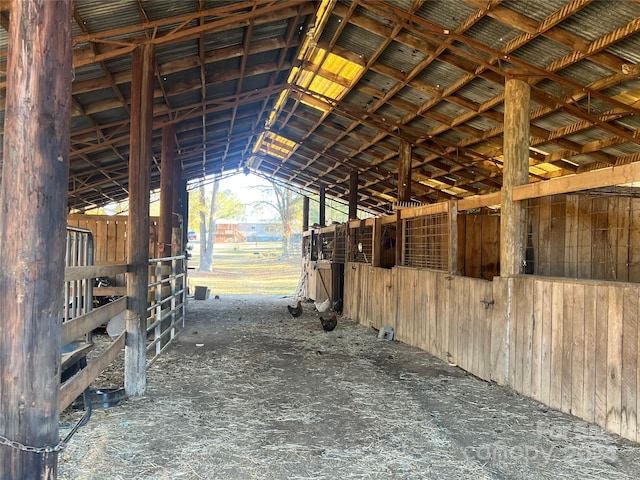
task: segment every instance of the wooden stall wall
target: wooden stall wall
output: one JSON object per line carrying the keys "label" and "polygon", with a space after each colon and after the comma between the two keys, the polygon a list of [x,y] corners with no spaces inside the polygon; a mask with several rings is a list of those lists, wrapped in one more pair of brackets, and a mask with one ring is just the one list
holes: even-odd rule
{"label": "wooden stall wall", "polygon": [[357,320],[361,324],[378,329],[385,327],[395,327],[396,310],[395,283],[395,269],[377,268],[361,263],[347,263],[345,267],[344,306],[343,314]]}
{"label": "wooden stall wall", "polygon": [[[416,346],[447,362],[455,364],[481,378],[487,380],[505,380],[499,373],[504,368],[500,361],[496,363],[492,351],[492,341],[496,336],[494,330],[503,331],[504,316],[494,317],[494,309],[493,286],[491,282],[439,272],[406,268],[396,268],[395,294],[397,302],[396,338],[410,345]],[[497,374],[492,375],[492,369],[497,369]]]}
{"label": "wooden stall wall", "polygon": [[609,195],[566,194],[530,199],[528,209],[529,217],[527,247],[527,262],[530,269],[526,272],[542,276],[634,282],[640,282],[640,198]]}
{"label": "wooden stall wall", "polygon": [[458,272],[464,276],[481,279],[491,280],[500,273],[500,263],[499,259],[500,247],[500,219],[499,212],[493,212],[488,209],[475,209],[475,212],[460,212],[457,218],[458,238],[457,261]]}
{"label": "wooden stall wall", "polygon": [[[126,263],[126,237],[128,216],[88,215],[75,215],[68,215],[67,225],[88,229],[92,231],[94,238],[95,258],[94,260],[96,265],[113,263]],[[150,258],[158,258],[158,217],[151,217],[149,238]]]}
{"label": "wooden stall wall", "polygon": [[386,326],[393,326],[396,340],[418,347],[446,361],[456,364],[481,378],[505,383],[504,359],[505,305],[496,306],[492,282],[457,276],[431,270],[400,267],[390,269],[378,268],[356,263],[348,263],[345,269],[345,307],[344,314],[364,325],[379,329]]}
{"label": "wooden stall wall", "polygon": [[573,281],[535,277],[516,277],[511,279],[512,301],[509,346],[509,371],[510,383],[515,390],[554,408],[597,424],[616,434],[635,441],[640,440],[640,426],[637,401],[640,396],[640,368],[638,322],[638,304],[640,296],[640,285],[585,281]]}

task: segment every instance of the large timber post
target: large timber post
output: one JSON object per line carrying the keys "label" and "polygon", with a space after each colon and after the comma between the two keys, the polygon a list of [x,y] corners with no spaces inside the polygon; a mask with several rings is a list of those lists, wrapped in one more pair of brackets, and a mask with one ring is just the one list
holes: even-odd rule
{"label": "large timber post", "polygon": [[174,196],[176,193],[175,183],[180,184],[180,179],[175,179],[175,151],[176,147],[175,138],[175,127],[171,124],[163,126],[162,135],[161,170],[160,186],[161,185],[159,231],[158,237],[159,251],[161,257],[169,257],[178,253],[179,249],[172,249],[173,239],[173,232],[174,218],[173,220]]}
{"label": "large timber post", "polygon": [[525,210],[522,201],[513,201],[513,187],[528,183],[529,153],[529,134],[530,128],[529,121],[530,87],[528,82],[508,76],[505,87],[504,112],[504,160],[500,231],[500,269],[502,277],[522,273],[524,256]]}
{"label": "large timber post", "polygon": [[59,444],[60,353],[62,334],[63,285],[65,270],[65,257],[68,175],[69,165],[72,69],[72,1],[47,2],[29,0],[11,1],[7,66],[6,110],[3,140],[3,166],[0,193],[0,333],[0,479],[56,479]]}
{"label": "large timber post", "polygon": [[127,277],[127,292],[128,300],[126,318],[125,368],[124,389],[128,395],[139,396],[145,394],[146,382],[146,340],[149,244],[149,203],[152,127],[153,115],[154,47],[150,43],[136,47],[132,57],[132,92],[129,173],[129,188],[130,208],[127,247],[129,270]]}
{"label": "large timber post", "polygon": [[321,227],[325,226],[326,222],[326,187],[323,185],[319,187],[319,223]]}
{"label": "large timber post", "polygon": [[397,198],[398,202],[407,202],[411,200],[411,173],[412,151],[411,143],[403,139],[400,144],[398,170],[398,185]]}
{"label": "large timber post", "polygon": [[303,196],[303,201],[302,224],[302,231],[305,232],[309,229],[309,224],[310,204],[310,200],[308,196]]}
{"label": "large timber post", "polygon": [[357,219],[358,193],[358,171],[356,168],[352,168],[349,179],[348,214],[348,220]]}

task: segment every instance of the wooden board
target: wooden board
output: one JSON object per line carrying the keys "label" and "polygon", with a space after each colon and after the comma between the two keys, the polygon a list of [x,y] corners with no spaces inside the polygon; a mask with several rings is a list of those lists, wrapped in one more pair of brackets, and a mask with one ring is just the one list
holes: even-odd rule
{"label": "wooden board", "polygon": [[621,436],[634,440],[637,436],[637,389],[638,349],[638,326],[639,290],[637,286],[624,288],[623,294],[622,358],[621,381]]}
{"label": "wooden board", "polygon": [[551,365],[550,391],[549,404],[552,408],[560,409],[562,404],[563,341],[563,309],[564,291],[562,282],[553,282],[551,286]]}
{"label": "wooden board", "polygon": [[500,277],[494,277],[492,283],[494,304],[491,310],[490,322],[491,320],[490,375],[491,380],[501,385],[508,383],[507,369],[508,367],[508,353],[507,342],[509,327],[509,318],[507,314],[511,297],[508,294],[509,284],[513,280]]}
{"label": "wooden board", "polygon": [[595,372],[594,420],[596,424],[606,428],[607,420],[607,394],[608,372],[608,326],[609,296],[611,289],[605,285],[596,287],[595,296],[596,304],[595,361],[593,365]]}
{"label": "wooden board", "polygon": [[597,315],[597,297],[599,289],[597,285],[584,285],[584,300],[583,304],[584,326],[583,388],[583,405],[582,418],[590,422],[595,422],[596,388],[597,342],[597,325],[600,320]]}
{"label": "wooden board", "polygon": [[500,217],[496,215],[482,215],[481,259],[481,274],[480,278],[487,280],[492,280],[494,276],[499,275],[500,256],[500,247],[499,243],[500,235]]}
{"label": "wooden board", "polygon": [[565,211],[566,220],[565,225],[566,230],[565,234],[564,253],[564,276],[571,278],[575,278],[578,274],[578,209],[579,195],[569,195],[566,200]]}
{"label": "wooden board", "polygon": [[465,272],[466,276],[476,278],[481,278],[482,274],[482,262],[481,258],[482,252],[482,216],[476,214],[466,215],[465,239]]}
{"label": "wooden board", "polygon": [[572,376],[573,331],[573,322],[572,313],[573,307],[574,285],[570,283],[564,283],[563,286],[562,322],[562,336],[561,353],[562,357],[561,368],[561,399],[560,410],[566,413],[571,413],[572,385],[573,387]]}
{"label": "wooden board", "polygon": [[620,197],[616,199],[610,199],[609,216],[609,227],[610,243],[615,247],[615,269],[611,279],[622,281],[629,281],[629,245],[631,205],[631,198]]}
{"label": "wooden board", "polygon": [[[615,202],[615,198],[599,197],[594,197],[591,203],[592,207],[591,216],[591,237],[589,241],[591,248],[590,256],[591,264],[591,278],[598,279],[611,279],[610,262],[611,264],[613,246],[609,244],[608,206],[610,200]],[[615,231],[615,222],[612,226]]]}
{"label": "wooden board", "polygon": [[564,272],[564,253],[561,247],[565,244],[566,214],[566,202],[564,196],[555,196],[551,197],[550,212],[551,228],[550,226],[548,245],[548,256],[549,266],[548,271],[550,276],[562,276]]}
{"label": "wooden board", "polygon": [[631,209],[629,213],[629,250],[628,255],[629,275],[628,282],[640,283],[640,199],[634,197],[631,201]]}
{"label": "wooden board", "polygon": [[574,284],[571,289],[571,299],[567,298],[567,291],[565,287],[565,303],[572,306],[570,314],[572,335],[571,352],[571,406],[570,411],[572,414],[582,418],[584,406],[584,338],[585,334],[584,329],[584,325],[585,321],[584,316],[585,288],[584,284]]}
{"label": "wooden board", "polygon": [[551,235],[550,236],[551,226],[551,197],[544,197],[537,199],[539,203],[538,212],[538,217],[534,217],[537,221],[538,242],[536,267],[535,272],[538,275],[550,275],[550,267]]}
{"label": "wooden board", "polygon": [[607,347],[607,405],[606,428],[610,431],[616,434],[621,434],[621,417],[622,355],[623,307],[623,290],[616,286],[609,286],[609,301]]}
{"label": "wooden board", "polygon": [[534,351],[539,351],[539,359],[537,362],[538,378],[536,383],[539,383],[538,394],[538,400],[548,405],[550,401],[551,383],[552,332],[552,282],[544,280],[540,280],[536,282],[537,286],[535,295],[536,301],[537,322],[539,337],[539,350],[536,347]]}

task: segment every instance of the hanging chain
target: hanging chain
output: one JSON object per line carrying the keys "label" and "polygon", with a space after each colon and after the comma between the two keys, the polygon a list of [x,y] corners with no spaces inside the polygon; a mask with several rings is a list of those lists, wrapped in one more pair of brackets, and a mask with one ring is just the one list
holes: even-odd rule
{"label": "hanging chain", "polygon": [[62,451],[65,447],[68,440],[68,437],[63,440],[61,440],[58,444],[54,446],[36,447],[25,445],[19,442],[11,440],[1,435],[0,436],[0,445],[4,445],[17,450],[35,453],[40,454],[56,452]]}

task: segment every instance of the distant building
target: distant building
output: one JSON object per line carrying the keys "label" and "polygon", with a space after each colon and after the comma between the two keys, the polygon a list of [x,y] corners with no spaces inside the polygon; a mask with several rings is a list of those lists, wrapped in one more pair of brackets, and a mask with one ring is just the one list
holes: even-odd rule
{"label": "distant building", "polygon": [[238,243],[247,242],[261,242],[282,241],[283,237],[282,225],[278,223],[249,222],[239,223],[223,221],[217,221],[215,239],[216,243],[234,242]]}

